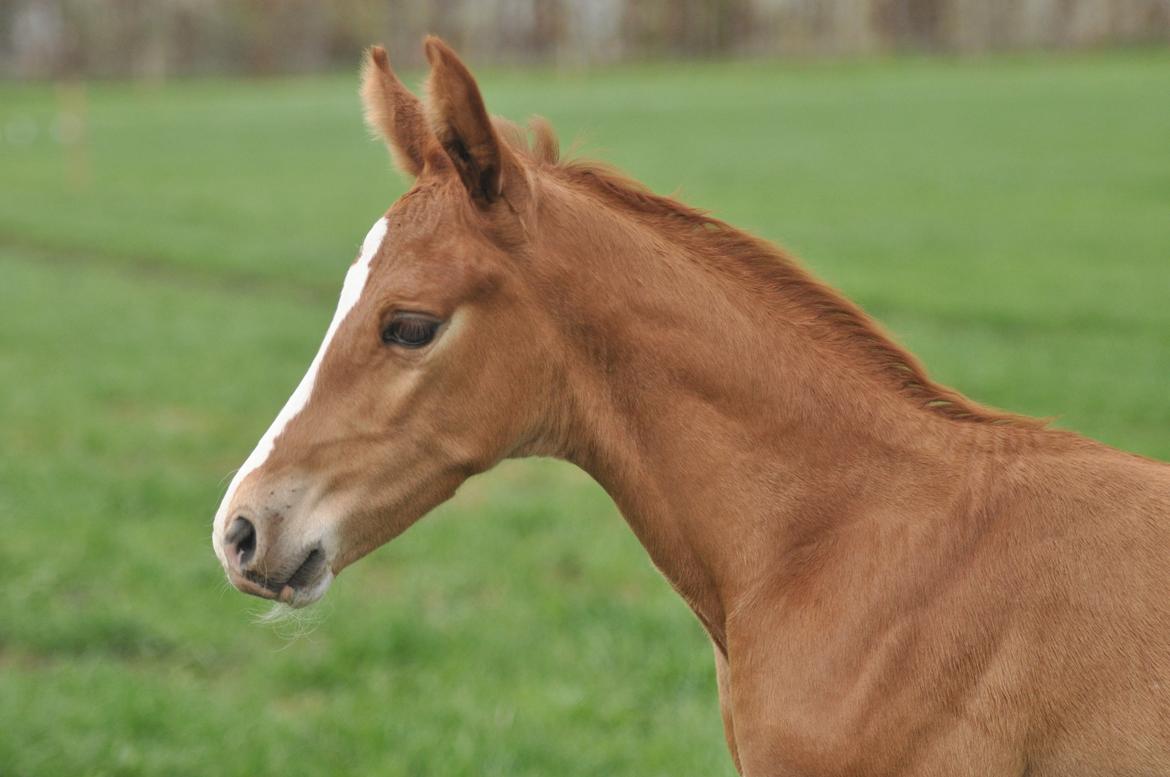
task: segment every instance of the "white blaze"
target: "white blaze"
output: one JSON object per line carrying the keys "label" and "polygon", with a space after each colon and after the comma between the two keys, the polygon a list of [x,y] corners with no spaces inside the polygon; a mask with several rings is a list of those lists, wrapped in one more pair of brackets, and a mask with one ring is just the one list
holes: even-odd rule
{"label": "white blaze", "polygon": [[233,478],[217,512],[213,527],[214,544],[217,553],[223,559],[219,539],[224,529],[224,515],[229,508],[239,485],[250,473],[260,467],[270,455],[278,438],[289,422],[299,414],[311,397],[317,373],[333,337],[349,313],[359,301],[367,280],[372,260],[377,254],[388,228],[388,221],[383,217],[373,225],[363,242],[358,258],[347,272],[336,311],[319,348],[306,373],[273,422]]}

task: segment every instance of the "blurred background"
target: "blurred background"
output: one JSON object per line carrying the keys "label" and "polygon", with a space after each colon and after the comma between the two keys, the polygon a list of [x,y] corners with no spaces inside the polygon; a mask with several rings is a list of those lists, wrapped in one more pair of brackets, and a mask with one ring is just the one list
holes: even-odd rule
{"label": "blurred background", "polygon": [[654,570],[605,495],[582,473],[552,461],[512,462],[469,482],[451,503],[343,575],[323,603],[293,622],[257,624],[265,605],[228,589],[209,546],[210,520],[224,487],[304,372],[330,319],[343,273],[368,227],[406,187],[361,124],[355,77],[362,48],[384,41],[412,86],[421,83],[421,35],[443,34],[475,68],[491,111],[516,119],[542,113],[579,154],[604,158],[651,185],[784,245],[883,321],[942,380],[987,403],[1040,416],[1144,455],[1170,460],[1170,0],[633,0],[553,1],[0,0],[0,775],[729,775],[709,647],[699,625]]}
{"label": "blurred background", "polygon": [[480,63],[580,65],[673,58],[698,58],[805,56],[868,56],[895,51],[964,52],[1089,48],[1170,40],[1170,4],[1165,0],[584,0],[246,0],[6,0],[0,4],[0,23],[8,33],[0,59],[3,71],[22,77],[44,77],[66,74],[156,78],[197,73],[302,73],[352,65],[354,54],[375,39],[386,43],[404,65],[420,63],[419,30],[434,32]]}

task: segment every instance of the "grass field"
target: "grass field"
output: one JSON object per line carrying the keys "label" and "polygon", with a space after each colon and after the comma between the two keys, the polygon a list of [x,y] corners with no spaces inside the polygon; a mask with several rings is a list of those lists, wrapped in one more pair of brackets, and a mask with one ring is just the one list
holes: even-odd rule
{"label": "grass field", "polygon": [[[264,605],[228,589],[208,543],[210,518],[224,486],[304,371],[328,322],[343,273],[366,229],[404,187],[360,124],[353,77],[301,81],[198,81],[155,87],[98,84],[88,89],[88,149],[65,153],[49,133],[59,97],[48,86],[0,86],[0,286],[0,775],[732,775],[720,727],[709,648],[698,624],[652,568],[604,494],[580,472],[552,462],[515,462],[469,482],[452,503],[344,574],[308,622],[263,627],[253,621]],[[515,118],[542,112],[570,139],[650,183],[786,245],[889,325],[942,378],[983,402],[1040,415],[1122,447],[1170,460],[1170,53],[1148,52],[1075,58],[849,64],[659,66],[584,74],[481,72],[490,108]]]}

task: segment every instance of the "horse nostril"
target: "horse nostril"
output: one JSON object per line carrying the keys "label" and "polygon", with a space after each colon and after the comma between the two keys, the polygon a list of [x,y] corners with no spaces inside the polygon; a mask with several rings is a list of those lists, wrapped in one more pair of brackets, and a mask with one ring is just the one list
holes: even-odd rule
{"label": "horse nostril", "polygon": [[225,542],[229,555],[233,557],[241,568],[246,566],[253,557],[256,547],[257,537],[255,528],[251,521],[241,515],[235,518],[225,536]]}

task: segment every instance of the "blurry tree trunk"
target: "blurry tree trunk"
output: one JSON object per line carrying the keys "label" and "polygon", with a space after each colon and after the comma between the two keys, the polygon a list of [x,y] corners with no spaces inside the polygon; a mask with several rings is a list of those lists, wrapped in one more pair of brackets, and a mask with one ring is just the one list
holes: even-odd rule
{"label": "blurry tree trunk", "polygon": [[421,64],[420,37],[429,31],[443,36],[476,63],[550,61],[581,64],[629,59],[742,56],[858,55],[897,50],[975,52],[1000,49],[1089,47],[1170,41],[1170,0],[0,0],[0,76],[49,77],[63,73],[160,79],[171,73],[230,72],[265,73],[352,69],[362,48],[374,42],[388,43],[397,62],[408,67]]}

